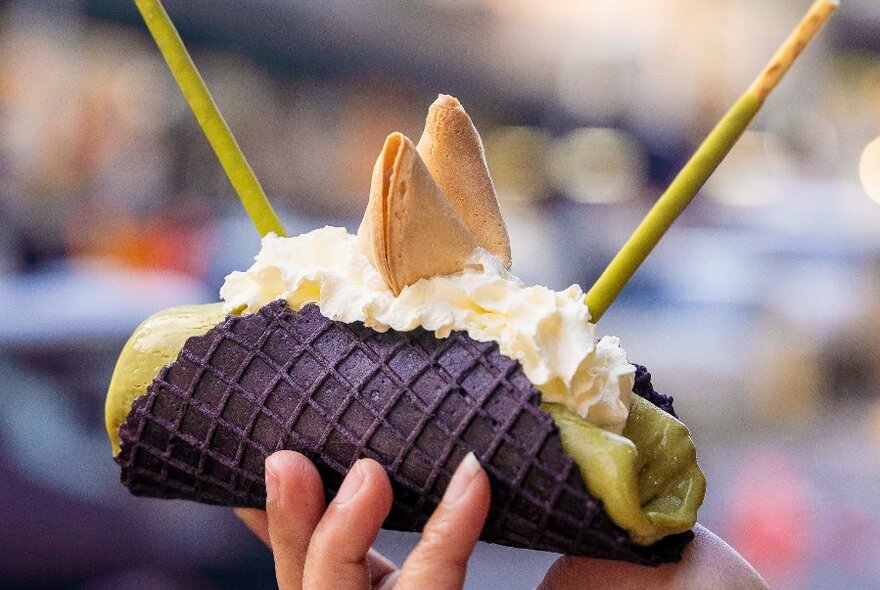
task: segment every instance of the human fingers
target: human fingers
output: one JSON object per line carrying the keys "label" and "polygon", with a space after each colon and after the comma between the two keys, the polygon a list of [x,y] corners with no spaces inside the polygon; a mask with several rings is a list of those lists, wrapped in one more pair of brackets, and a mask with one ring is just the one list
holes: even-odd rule
{"label": "human fingers", "polygon": [[399,570],[394,563],[383,555],[371,548],[366,557],[370,578],[370,583],[371,587],[377,590],[383,590],[393,588],[396,581]]}
{"label": "human fingers", "polygon": [[269,536],[267,515],[265,510],[250,508],[235,508],[233,511],[236,515],[251,532],[267,545],[271,547]]}
{"label": "human fingers", "polygon": [[611,590],[641,590],[645,588],[695,590],[703,588],[749,590],[763,590],[769,587],[749,563],[721,539],[700,525],[694,527],[695,539],[687,547],[680,562],[651,568],[624,562],[571,557],[562,557],[553,564],[538,590],[559,590],[592,587],[589,581],[595,581],[595,587]]}
{"label": "human fingers", "polygon": [[[244,508],[238,508],[233,511],[245,525],[250,530],[271,549],[269,537],[267,516],[265,510]],[[397,571],[396,565],[387,558],[371,548],[367,555],[367,560],[372,584],[378,584],[386,579],[391,580],[389,576]],[[389,588],[394,586],[389,584]]]}
{"label": "human fingers", "polygon": [[[271,549],[268,527],[268,518],[265,510],[248,508],[237,508],[233,510],[236,515],[245,525],[252,532]],[[390,575],[397,571],[395,564],[374,549],[370,549],[367,555],[367,559],[372,584],[378,584],[386,579],[391,580]],[[396,581],[396,576],[392,579]]]}
{"label": "human fingers", "polygon": [[278,585],[281,590],[300,590],[303,586],[304,565],[311,537],[320,520],[325,507],[323,485],[317,469],[304,455],[291,451],[279,451],[269,457],[265,464],[267,498],[266,511],[269,539],[274,558]]}
{"label": "human fingers", "polygon": [[489,508],[491,493],[489,479],[473,453],[468,453],[457,469],[449,484],[442,500],[423,529],[422,538],[405,562],[400,573],[399,584],[401,588],[460,589],[464,584],[468,561],[482,530]]}
{"label": "human fingers", "polygon": [[308,588],[337,588],[341,590],[352,588],[360,590],[375,582],[369,571],[374,561],[366,558],[383,522],[390,511],[392,503],[392,491],[389,479],[383,468],[376,462],[370,459],[361,459],[353,465],[343,482],[336,496],[317,525],[308,548],[304,574],[304,585]]}

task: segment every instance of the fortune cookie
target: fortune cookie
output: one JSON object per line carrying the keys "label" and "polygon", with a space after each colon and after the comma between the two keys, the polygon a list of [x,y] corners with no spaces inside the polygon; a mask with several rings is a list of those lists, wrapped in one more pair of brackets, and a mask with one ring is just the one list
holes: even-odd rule
{"label": "fortune cookie", "polygon": [[395,294],[422,278],[455,273],[463,269],[466,260],[478,245],[477,240],[454,209],[430,174],[411,140],[399,133],[393,133],[387,137],[373,171],[368,205],[358,232],[358,247],[370,260]]}
{"label": "fortune cookie", "polygon": [[429,109],[424,130],[416,148],[431,174],[455,210],[476,238],[479,245],[499,258],[509,270],[511,263],[511,253],[508,233],[500,212],[493,183],[487,166],[481,139],[469,116],[456,98],[441,94]]}

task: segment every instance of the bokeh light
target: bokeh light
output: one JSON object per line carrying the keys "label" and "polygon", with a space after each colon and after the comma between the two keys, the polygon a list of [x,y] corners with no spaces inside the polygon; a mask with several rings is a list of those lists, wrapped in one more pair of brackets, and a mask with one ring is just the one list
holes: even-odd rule
{"label": "bokeh light", "polygon": [[639,145],[626,133],[615,129],[599,128],[575,129],[566,136],[555,142],[550,152],[548,167],[552,182],[562,192],[578,203],[617,203],[636,198],[644,186],[646,167],[645,157]]}
{"label": "bokeh light", "polygon": [[862,153],[859,165],[859,174],[862,185],[868,196],[874,201],[880,204],[880,137],[868,145]]}
{"label": "bokeh light", "polygon": [[791,170],[791,164],[778,138],[770,132],[747,131],[730,153],[707,184],[706,191],[710,198],[725,205],[734,206],[749,206],[753,207],[770,205],[778,196],[781,184]]}
{"label": "bokeh light", "polygon": [[532,202],[548,196],[548,182],[546,170],[546,159],[548,155],[549,141],[548,134],[543,130],[525,126],[510,126],[488,131],[484,139],[487,162],[492,173],[498,196],[502,201],[519,202]]}

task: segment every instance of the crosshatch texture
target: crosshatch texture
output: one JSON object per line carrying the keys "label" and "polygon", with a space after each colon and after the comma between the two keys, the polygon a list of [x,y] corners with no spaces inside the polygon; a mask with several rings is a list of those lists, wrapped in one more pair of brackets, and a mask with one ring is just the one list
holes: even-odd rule
{"label": "crosshatch texture", "polygon": [[517,362],[499,353],[496,343],[480,343],[459,332],[441,340],[425,330],[379,333],[360,324],[346,324],[325,319],[314,304],[294,313],[281,299],[246,317],[230,317],[202,336],[189,339],[176,361],[163,369],[134,407],[120,430],[123,448],[118,456],[123,482],[135,495],[188,499],[211,504],[264,508],[264,459],[281,448],[299,451],[315,462],[322,476],[328,500],[334,496],[348,468],[360,457],[370,457],[384,465],[391,478],[396,502],[384,526],[392,530],[419,531],[437,505],[457,465],[468,451],[473,451],[490,476],[493,502],[481,540],[512,546],[655,565],[678,560],[692,533],[671,536],[647,548],[632,544],[626,532],[612,523],[599,502],[588,494],[573,459],[563,452],[558,431],[550,416],[540,409],[540,398]]}

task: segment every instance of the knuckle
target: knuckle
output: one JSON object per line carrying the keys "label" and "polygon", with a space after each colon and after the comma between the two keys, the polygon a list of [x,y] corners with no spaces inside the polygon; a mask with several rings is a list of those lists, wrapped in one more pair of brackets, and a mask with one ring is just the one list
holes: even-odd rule
{"label": "knuckle", "polygon": [[422,542],[434,549],[447,543],[451,538],[452,527],[446,519],[440,519],[442,520],[429,522],[423,530],[422,537]]}
{"label": "knuckle", "polygon": [[[431,521],[424,529],[419,544],[420,554],[427,556],[438,564],[442,564],[442,567],[462,568],[466,567],[470,553],[463,544],[455,529],[455,523],[445,517]],[[416,564],[421,564],[424,560],[419,560]]]}
{"label": "knuckle", "polygon": [[395,590],[416,590],[420,588],[436,588],[451,587],[450,582],[458,578],[463,578],[467,565],[467,559],[422,553],[413,555],[405,563]]}

